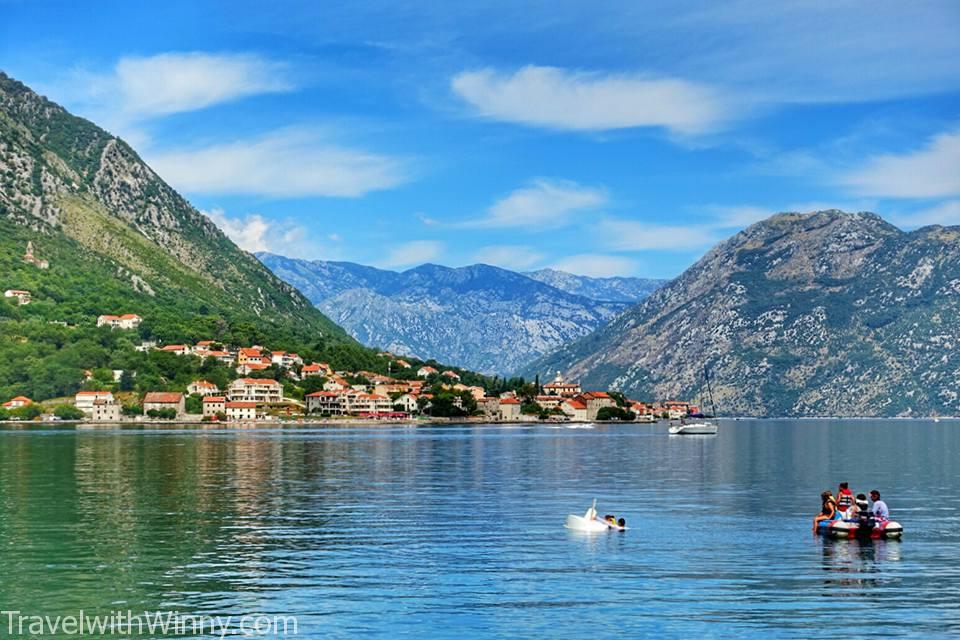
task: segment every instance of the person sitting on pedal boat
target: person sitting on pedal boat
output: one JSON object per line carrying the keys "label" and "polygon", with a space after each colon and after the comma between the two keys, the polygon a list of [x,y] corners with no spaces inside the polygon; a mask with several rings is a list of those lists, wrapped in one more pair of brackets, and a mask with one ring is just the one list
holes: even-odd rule
{"label": "person sitting on pedal boat", "polygon": [[847,482],[841,482],[839,485],[837,500],[837,509],[841,514],[845,515],[847,511],[854,503],[854,496]]}
{"label": "person sitting on pedal boat", "polygon": [[874,518],[879,521],[884,521],[889,520],[889,510],[885,502],[881,498],[879,491],[875,490],[871,490],[870,496],[873,503],[871,511]]}
{"label": "person sitting on pedal boat", "polygon": [[821,494],[822,504],[821,511],[813,520],[813,531],[817,533],[819,522],[826,520],[831,520],[835,519],[837,512],[836,507],[836,503],[830,491],[825,491]]}

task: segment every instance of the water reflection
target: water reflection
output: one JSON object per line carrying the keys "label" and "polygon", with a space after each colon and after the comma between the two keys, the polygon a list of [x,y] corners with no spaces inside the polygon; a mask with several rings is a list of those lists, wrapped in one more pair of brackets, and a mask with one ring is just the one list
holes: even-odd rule
{"label": "water reflection", "polygon": [[[834,539],[820,536],[819,540],[823,558],[823,570],[832,575],[823,581],[826,587],[868,587],[886,581],[893,581],[894,570],[886,564],[899,562],[901,558],[901,540],[866,540]],[[860,597],[868,595],[871,591],[853,589],[831,590],[830,594],[837,597]]]}
{"label": "water reflection", "polygon": [[[960,445],[960,430],[898,423],[767,422],[725,423],[716,438],[670,438],[657,426],[603,426],[578,430],[535,426],[418,428],[264,429],[182,429],[0,430],[0,547],[5,578],[0,583],[0,604],[43,613],[104,612],[117,606],[215,613],[261,612],[299,615],[304,637],[552,637],[723,636],[809,637],[811,628],[833,628],[839,616],[870,619],[877,632],[929,637],[960,630],[960,466],[954,453]],[[903,542],[811,539],[809,525],[821,489],[841,481],[881,490],[906,532]],[[562,528],[566,513],[582,513],[595,497],[600,511],[626,516],[629,532],[585,536]],[[909,509],[936,494],[936,508]]]}

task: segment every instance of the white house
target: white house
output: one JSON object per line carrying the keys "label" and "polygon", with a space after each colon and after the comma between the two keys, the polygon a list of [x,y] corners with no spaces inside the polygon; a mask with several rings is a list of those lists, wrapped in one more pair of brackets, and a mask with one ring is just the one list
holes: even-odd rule
{"label": "white house", "polygon": [[439,372],[436,369],[430,366],[424,366],[417,370],[417,376],[422,378],[426,378]]}
{"label": "white house", "polygon": [[24,290],[12,290],[5,290],[4,297],[7,298],[16,298],[18,305],[25,305],[31,303],[31,292]]}
{"label": "white house", "polygon": [[240,378],[232,382],[227,391],[227,397],[230,402],[279,403],[283,401],[283,387],[279,382],[269,379]]}
{"label": "white house", "polygon": [[521,419],[521,402],[515,398],[501,398],[499,401],[499,419],[503,421],[516,421]]}
{"label": "white house", "polygon": [[234,401],[225,403],[225,410],[228,420],[235,421],[254,421],[256,418],[256,402],[238,401]]}
{"label": "white house", "polygon": [[417,396],[410,393],[405,393],[397,398],[391,403],[395,406],[400,406],[404,412],[411,414],[417,413],[420,410],[417,402]]}
{"label": "white house", "polygon": [[324,415],[343,415],[346,411],[341,394],[335,391],[320,391],[305,395],[306,407],[307,413],[318,413]]}
{"label": "white house", "polygon": [[111,391],[81,391],[76,393],[75,398],[75,406],[88,415],[92,415],[95,401],[101,400],[110,403],[114,403],[114,397]]}
{"label": "white house", "polygon": [[97,326],[109,326],[115,329],[135,329],[141,324],[142,318],[135,314],[125,314],[120,316],[112,315],[102,315],[97,318]]}
{"label": "white house", "polygon": [[207,396],[219,394],[219,389],[216,384],[210,382],[205,380],[198,380],[190,383],[187,388],[188,395],[196,395]]}
{"label": "white house", "polygon": [[23,396],[17,396],[8,401],[3,403],[2,407],[6,409],[14,409],[23,407],[34,403],[30,398]]}

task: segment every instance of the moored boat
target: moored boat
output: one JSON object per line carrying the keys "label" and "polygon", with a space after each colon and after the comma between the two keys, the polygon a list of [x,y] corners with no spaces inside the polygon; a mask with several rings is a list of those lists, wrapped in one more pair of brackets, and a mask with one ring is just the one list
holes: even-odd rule
{"label": "moored boat", "polygon": [[716,423],[705,421],[699,421],[691,423],[682,423],[670,426],[668,430],[669,434],[674,435],[712,435],[717,433],[718,429]]}

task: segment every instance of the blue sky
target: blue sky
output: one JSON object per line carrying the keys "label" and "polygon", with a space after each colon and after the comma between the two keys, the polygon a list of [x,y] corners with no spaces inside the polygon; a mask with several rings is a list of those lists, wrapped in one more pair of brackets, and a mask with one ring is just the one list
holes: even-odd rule
{"label": "blue sky", "polygon": [[521,270],[550,266],[590,275],[675,276],[723,237],[776,211],[833,208],[874,211],[903,228],[960,222],[960,2],[474,2],[350,2],[339,8],[318,3],[262,2],[0,2],[0,68],[51,98],[128,140],[152,166],[245,248],[308,258],[348,260],[400,270],[424,262],[459,265],[483,262]]}

